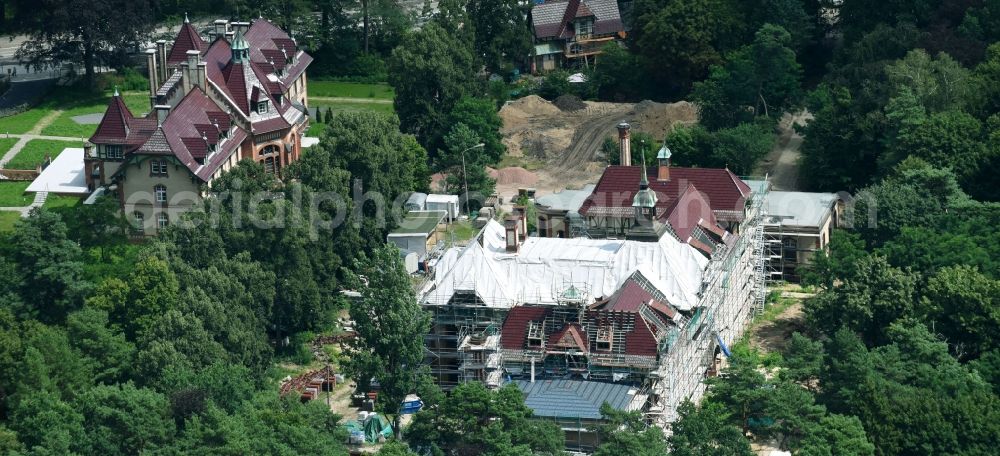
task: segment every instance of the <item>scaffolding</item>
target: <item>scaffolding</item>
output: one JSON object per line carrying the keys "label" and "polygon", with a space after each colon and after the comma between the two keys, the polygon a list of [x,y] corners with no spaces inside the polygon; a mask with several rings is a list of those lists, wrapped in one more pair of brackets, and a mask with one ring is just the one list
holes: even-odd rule
{"label": "scaffolding", "polygon": [[[504,378],[527,378],[530,372],[549,378],[581,378],[586,380],[625,383],[650,392],[647,418],[664,428],[677,417],[676,409],[685,400],[697,401],[704,392],[704,376],[718,373],[720,345],[732,344],[741,336],[753,314],[763,311],[775,264],[771,260],[771,241],[765,228],[770,221],[767,204],[769,185],[766,175],[747,198],[743,222],[718,245],[702,275],[697,304],[663,321],[646,306],[628,313],[587,308],[594,301],[585,285],[565,282],[540,285],[539,289],[518,292],[516,298],[509,298],[511,307],[528,304],[547,308],[546,313],[522,325],[526,342],[523,348],[505,349],[499,343],[499,329],[508,313],[508,307],[490,308],[473,292],[457,291],[446,306],[433,306],[435,314],[430,341],[437,337],[438,345],[428,349],[432,370],[442,388],[449,389],[463,381],[482,380],[491,386],[499,385]],[[626,337],[642,323],[638,319],[646,321],[657,342],[655,356],[625,354]],[[650,280],[638,274],[631,277],[657,301],[670,302]],[[570,231],[579,235],[600,237],[606,229],[588,222]],[[585,341],[574,340],[569,331],[578,331]],[[553,288],[547,296],[542,293],[547,285]],[[567,331],[556,338],[557,331]]]}
{"label": "scaffolding", "polygon": [[499,330],[507,313],[506,308],[493,308],[484,306],[474,293],[457,293],[448,306],[432,306],[432,326],[425,340],[425,363],[429,365],[431,374],[439,386],[448,391],[464,381],[478,380],[500,386],[502,376],[498,373],[504,368],[500,355]]}

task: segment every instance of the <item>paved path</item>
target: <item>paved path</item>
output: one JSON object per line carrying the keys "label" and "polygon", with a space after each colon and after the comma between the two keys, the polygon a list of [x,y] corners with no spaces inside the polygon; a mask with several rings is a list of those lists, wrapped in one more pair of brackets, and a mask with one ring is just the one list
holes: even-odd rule
{"label": "paved path", "polygon": [[46,200],[47,200],[48,192],[37,192],[33,201],[30,205],[22,207],[0,207],[0,211],[14,211],[19,212],[22,218],[27,217],[32,209],[34,208],[43,206]]}
{"label": "paved path", "polygon": [[[67,141],[82,141],[82,138],[42,135],[34,133],[28,133],[24,134],[12,134],[6,135],[3,137],[20,138],[0,159],[0,169],[4,168],[8,162],[14,158],[25,146],[28,142],[35,139]],[[31,131],[34,132],[39,131],[47,125],[42,125],[48,119],[49,124],[59,115],[54,112],[41,120]],[[51,114],[57,114],[54,116]]]}

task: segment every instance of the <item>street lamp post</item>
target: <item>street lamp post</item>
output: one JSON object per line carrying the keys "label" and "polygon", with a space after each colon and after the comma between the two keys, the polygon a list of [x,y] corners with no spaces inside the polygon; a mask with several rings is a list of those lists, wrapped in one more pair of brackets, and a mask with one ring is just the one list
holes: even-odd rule
{"label": "street lamp post", "polygon": [[473,149],[486,147],[484,143],[480,143],[465,149],[461,152],[462,156],[463,181],[465,193],[465,207],[467,215],[471,218],[471,213],[469,210],[469,191],[467,182],[466,163],[465,156],[465,152],[469,151]]}

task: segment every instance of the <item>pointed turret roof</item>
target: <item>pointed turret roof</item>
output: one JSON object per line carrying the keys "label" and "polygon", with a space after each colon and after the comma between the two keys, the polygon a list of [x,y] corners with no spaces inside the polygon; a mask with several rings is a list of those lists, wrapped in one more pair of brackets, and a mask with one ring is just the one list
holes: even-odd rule
{"label": "pointed turret roof", "polygon": [[[650,189],[647,175],[644,171],[641,175],[639,190],[634,197],[632,206],[635,208],[654,208],[656,205],[658,200],[655,192]],[[645,157],[643,157],[642,170],[646,169]]]}
{"label": "pointed turret roof", "polygon": [[182,25],[175,39],[167,58],[167,66],[175,66],[187,60],[187,51],[192,50],[204,51],[208,44],[202,39],[193,25],[185,17],[185,21]]}
{"label": "pointed turret roof", "polygon": [[124,102],[116,89],[110,101],[103,117],[94,135],[90,138],[90,142],[94,144],[124,144],[129,136],[129,124],[133,121],[134,117]]}

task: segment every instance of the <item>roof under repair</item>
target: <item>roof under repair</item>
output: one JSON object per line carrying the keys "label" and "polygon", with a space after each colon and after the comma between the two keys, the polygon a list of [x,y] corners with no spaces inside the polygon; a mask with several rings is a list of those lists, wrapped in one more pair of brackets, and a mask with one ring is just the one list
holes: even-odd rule
{"label": "roof under repair", "polygon": [[710,261],[692,247],[670,236],[663,236],[658,242],[600,239],[527,238],[516,253],[506,251],[505,227],[491,220],[483,229],[478,242],[473,242],[464,250],[450,249],[439,261],[435,280],[425,288],[422,300],[426,305],[447,305],[457,292],[474,292],[486,306],[508,308],[518,304],[558,304],[561,300],[560,296],[570,285],[584,289],[591,299],[611,296],[638,270],[667,300],[669,304],[684,312],[696,306],[704,272]]}

